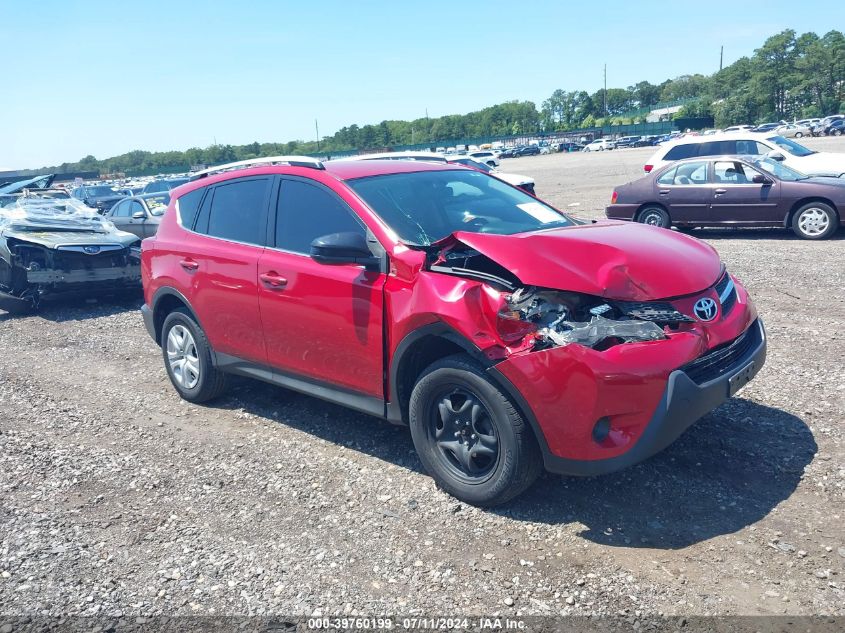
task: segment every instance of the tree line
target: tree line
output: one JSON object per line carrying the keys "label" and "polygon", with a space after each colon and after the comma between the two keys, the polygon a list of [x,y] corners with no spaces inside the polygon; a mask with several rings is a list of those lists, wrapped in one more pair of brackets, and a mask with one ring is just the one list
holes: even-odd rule
{"label": "tree line", "polygon": [[644,122],[649,111],[660,104],[685,103],[677,117],[713,117],[716,127],[775,120],[824,116],[845,110],[845,34],[834,29],[821,37],[814,33],[796,34],[795,30],[788,29],[769,38],[749,57],[743,57],[711,75],[684,75],[655,85],[645,80],[626,88],[601,89],[595,92],[556,90],[539,107],[531,101],[512,101],[487,107],[481,111],[406,121],[392,120],[374,124],[345,126],[333,134],[316,141],[295,140],[283,143],[252,143],[244,145],[217,145],[180,151],[150,152],[138,150],[101,160],[89,155],[77,162],[38,170],[64,172],[98,170],[102,173],[124,173],[131,174],[182,171],[193,165],[210,165],[271,155],[301,154],[326,156],[336,152],[420,144],[433,146],[450,140],[543,133]]}

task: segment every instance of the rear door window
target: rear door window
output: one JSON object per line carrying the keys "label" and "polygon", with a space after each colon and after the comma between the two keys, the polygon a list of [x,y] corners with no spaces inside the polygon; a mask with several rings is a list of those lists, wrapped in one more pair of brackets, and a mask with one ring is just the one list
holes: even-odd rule
{"label": "rear door window", "polygon": [[699,144],[698,156],[711,156],[732,155],[737,153],[737,142],[734,140],[723,140],[721,141],[712,141]]}
{"label": "rear door window", "polygon": [[742,155],[751,155],[755,156],[767,153],[769,148],[753,140],[738,140],[736,143],[736,151],[731,153]]}
{"label": "rear door window", "polygon": [[[215,186],[211,192],[211,201],[208,207],[208,225],[203,232],[198,224],[197,230],[213,237],[246,244],[263,245],[266,225],[266,209],[270,178],[251,178],[237,180]],[[206,205],[202,205],[205,212]]]}
{"label": "rear door window", "polygon": [[707,171],[708,161],[695,161],[687,163],[678,166],[671,184],[680,186],[687,185],[702,185],[707,184]]}
{"label": "rear door window", "polygon": [[678,160],[682,160],[687,158],[691,158],[698,155],[698,148],[697,144],[683,144],[681,145],[677,145],[669,150],[664,157],[664,160],[671,161]]}

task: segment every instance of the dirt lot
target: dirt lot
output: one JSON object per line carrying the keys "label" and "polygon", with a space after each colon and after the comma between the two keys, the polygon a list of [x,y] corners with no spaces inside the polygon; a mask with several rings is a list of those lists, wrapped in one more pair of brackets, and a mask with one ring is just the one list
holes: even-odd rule
{"label": "dirt lot", "polygon": [[[648,462],[614,475],[588,480],[545,475],[523,498],[495,512],[470,508],[439,492],[421,470],[407,430],[294,393],[244,380],[213,407],[194,407],[179,400],[167,380],[159,352],[142,327],[138,300],[48,306],[40,315],[17,319],[0,313],[0,613],[101,614],[211,613],[292,614],[660,614],[845,614],[845,448],[843,444],[845,339],[845,231],[825,243],[803,243],[784,231],[699,231],[698,235],[719,249],[729,269],[745,282],[765,319],[770,339],[768,365],[740,395],[697,423],[674,445]],[[599,216],[614,186],[639,175],[651,149],[630,149],[590,155],[551,155],[505,161],[503,168],[536,177],[539,195],[582,216]],[[845,151],[843,140],[807,140],[811,147]]]}

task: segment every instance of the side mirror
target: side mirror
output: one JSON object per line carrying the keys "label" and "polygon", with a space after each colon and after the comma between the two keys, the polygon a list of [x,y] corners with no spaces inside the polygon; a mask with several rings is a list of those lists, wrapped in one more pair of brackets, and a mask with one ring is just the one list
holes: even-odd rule
{"label": "side mirror", "polygon": [[146,219],[146,213],[143,211],[137,211],[133,213],[132,218],[135,219]]}
{"label": "side mirror", "polygon": [[777,151],[773,150],[766,154],[766,158],[767,157],[773,160],[781,162],[785,160],[785,156],[781,153]]}
{"label": "side mirror", "polygon": [[774,182],[769,178],[761,174],[755,174],[752,178],[752,182],[756,184],[770,185]]}
{"label": "side mirror", "polygon": [[379,258],[373,256],[367,244],[365,236],[356,232],[343,232],[330,234],[319,237],[312,241],[310,249],[310,257],[318,263],[334,265],[353,263],[360,264],[370,267],[379,264]]}

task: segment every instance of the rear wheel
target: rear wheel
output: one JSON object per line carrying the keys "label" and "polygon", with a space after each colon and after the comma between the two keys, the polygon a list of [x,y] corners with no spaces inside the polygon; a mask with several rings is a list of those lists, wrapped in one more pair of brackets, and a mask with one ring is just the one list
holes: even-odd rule
{"label": "rear wheel", "polygon": [[491,506],[502,504],[520,494],[532,484],[542,470],[542,455],[530,428],[507,396],[487,378],[482,368],[465,355],[455,355],[436,362],[425,371],[412,391],[409,407],[410,428],[415,447],[422,463],[441,488],[453,496],[472,505]]}
{"label": "rear wheel", "polygon": [[839,136],[842,134],[842,130],[839,128],[837,128],[831,133],[835,136]]}
{"label": "rear wheel", "polygon": [[160,343],[167,373],[175,389],[183,399],[196,403],[206,402],[217,397],[225,390],[227,375],[214,367],[211,354],[211,347],[204,333],[187,310],[180,308],[170,313],[164,320]]}
{"label": "rear wheel", "polygon": [[838,217],[835,211],[827,204],[820,202],[811,202],[800,207],[793,216],[792,227],[796,235],[802,238],[813,240],[823,239],[831,235],[836,231],[838,224]]}
{"label": "rear wheel", "polygon": [[803,133],[799,132],[798,131],[795,135],[796,138],[801,138],[803,135]]}
{"label": "rear wheel", "polygon": [[637,220],[638,222],[649,225],[664,228],[671,228],[671,220],[669,215],[663,208],[656,206],[650,206],[643,209],[639,214]]}

